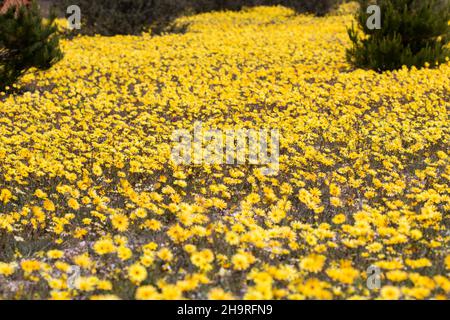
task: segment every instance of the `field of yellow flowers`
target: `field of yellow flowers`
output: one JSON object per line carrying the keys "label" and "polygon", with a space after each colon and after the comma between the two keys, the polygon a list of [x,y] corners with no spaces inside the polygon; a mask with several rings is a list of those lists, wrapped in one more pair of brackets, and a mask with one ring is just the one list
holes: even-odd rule
{"label": "field of yellow flowers", "polygon": [[[352,23],[352,15],[332,15],[322,18],[300,15],[281,7],[260,7],[239,12],[210,13],[178,19],[177,24],[188,27],[185,34],[102,37],[79,36],[62,42],[65,59],[45,73],[30,73],[22,79],[18,93],[0,95],[0,298],[15,299],[357,299],[448,299],[450,295],[450,119],[450,63],[430,68],[380,73],[352,68],[345,60],[345,48],[350,44],[345,29]],[[192,129],[195,120],[210,128],[276,128],[280,130],[280,169],[277,175],[264,176],[255,165],[176,165],[171,159],[171,133],[178,128]],[[379,276],[374,286],[368,286],[371,276]]]}

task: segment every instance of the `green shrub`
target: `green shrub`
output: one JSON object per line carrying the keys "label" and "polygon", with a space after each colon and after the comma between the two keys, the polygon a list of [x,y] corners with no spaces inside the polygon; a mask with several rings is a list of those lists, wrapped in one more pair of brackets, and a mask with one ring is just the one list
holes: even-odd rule
{"label": "green shrub", "polygon": [[109,36],[119,34],[139,34],[150,27],[157,32],[161,31],[165,26],[183,12],[188,10],[188,0],[98,0],[94,1],[90,0],[79,0],[75,1],[69,0],[64,0],[60,8],[64,13],[67,7],[72,4],[76,4],[80,7],[81,11],[82,26],[79,32],[89,35],[98,34]]}
{"label": "green shrub", "polygon": [[[79,0],[78,2],[81,9],[82,17],[82,32],[86,34],[98,33],[103,35],[126,34],[139,34],[152,24],[161,24],[172,19],[181,8],[180,2],[176,1],[158,1],[136,0],[101,0],[97,1],[85,0]],[[154,18],[158,15],[159,19]]]}
{"label": "green shrub", "polygon": [[34,1],[30,6],[12,7],[8,9],[6,13],[0,15],[0,90],[13,84],[24,73],[28,70],[33,67],[43,70],[47,69],[62,58],[62,54],[59,48],[59,39],[57,35],[57,29],[54,23],[54,18],[49,19],[48,22],[44,22],[37,5]]}
{"label": "green shrub", "polygon": [[192,14],[220,10],[239,10],[243,7],[262,5],[283,5],[294,9],[299,12],[303,13],[308,12],[318,15],[324,15],[332,9],[343,0],[95,0],[79,0],[75,1],[71,0],[64,0],[59,7],[61,11],[65,12],[67,7],[72,4],[78,5],[81,10],[82,24],[81,33],[90,35],[97,34],[105,35],[126,34],[139,34],[150,27],[154,33],[159,33],[164,30],[174,19],[183,14]]}
{"label": "green shrub", "polygon": [[377,4],[381,10],[381,29],[369,30],[366,24],[370,14],[366,13],[367,7],[372,3],[367,0],[359,0],[361,7],[356,17],[357,21],[357,28],[354,24],[348,31],[353,46],[347,50],[347,59],[356,66],[381,71],[398,69],[405,65],[409,67],[413,66],[422,67],[428,63],[432,65],[443,62],[449,54],[447,45],[449,38],[450,0],[378,0]]}

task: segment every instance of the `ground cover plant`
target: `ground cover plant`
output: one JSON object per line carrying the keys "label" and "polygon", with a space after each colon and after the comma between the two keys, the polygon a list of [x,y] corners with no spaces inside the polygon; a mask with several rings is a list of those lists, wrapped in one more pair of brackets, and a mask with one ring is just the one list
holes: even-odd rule
{"label": "ground cover plant", "polygon": [[[177,24],[187,26],[185,34],[101,37],[80,36],[60,42],[65,58],[48,71],[27,73],[17,85],[17,92],[0,92],[0,298],[45,299],[444,299],[450,298],[449,198],[450,160],[449,149],[450,62],[431,68],[402,68],[382,73],[356,68],[346,61],[346,50],[351,44],[346,31],[353,21],[352,13],[319,17],[297,14],[284,7],[259,7],[236,12],[207,13],[178,19]],[[280,132],[280,170],[274,175],[263,175],[259,165],[176,165],[171,158],[172,132],[178,128],[192,132],[195,121],[202,121],[204,128],[277,128]],[[380,286],[367,285],[378,272]]]}

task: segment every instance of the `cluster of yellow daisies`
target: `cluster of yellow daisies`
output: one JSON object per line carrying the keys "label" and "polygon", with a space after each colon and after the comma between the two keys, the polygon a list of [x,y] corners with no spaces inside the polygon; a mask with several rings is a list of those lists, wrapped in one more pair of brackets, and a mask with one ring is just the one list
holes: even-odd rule
{"label": "cluster of yellow daisies", "polygon": [[[295,14],[283,7],[260,7],[239,12],[208,13],[180,19],[177,23],[188,26],[185,34],[100,37],[80,36],[62,43],[66,58],[48,71],[27,73],[14,93],[0,93],[0,299],[446,299],[450,298],[450,158],[449,149],[450,63],[433,68],[401,70],[381,74],[352,68],[345,60],[345,48],[350,45],[345,29],[352,23],[352,15],[332,15],[322,18]],[[258,165],[177,165],[171,160],[172,132],[178,129],[192,130],[195,121],[202,121],[204,129],[278,129],[280,133],[280,171],[275,175],[263,175]],[[378,285],[368,285],[375,274]]]}

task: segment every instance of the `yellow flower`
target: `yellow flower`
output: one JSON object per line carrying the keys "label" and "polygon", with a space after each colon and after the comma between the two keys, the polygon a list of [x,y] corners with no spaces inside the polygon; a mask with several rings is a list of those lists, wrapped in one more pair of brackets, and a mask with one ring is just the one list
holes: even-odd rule
{"label": "yellow flower", "polygon": [[110,239],[105,239],[103,240],[98,240],[98,241],[94,243],[93,248],[96,253],[100,255],[108,254],[113,252],[115,251],[115,247],[113,243]]}
{"label": "yellow flower", "polygon": [[143,281],[147,278],[147,273],[146,268],[139,264],[132,264],[128,269],[128,276],[131,281],[135,283],[139,283]]}
{"label": "yellow flower", "polygon": [[103,173],[101,166],[97,164],[94,164],[93,167],[93,173],[97,176],[101,176]]}
{"label": "yellow flower", "polygon": [[359,275],[359,271],[354,268],[346,266],[346,267],[337,268],[335,267],[328,268],[325,273],[331,278],[336,281],[338,281],[345,284],[352,284],[356,279]]}
{"label": "yellow flower", "polygon": [[56,261],[55,263],[55,267],[59,270],[65,273],[69,272],[71,270],[71,266],[68,264],[64,262],[60,261]]}
{"label": "yellow flower", "polygon": [[225,237],[225,239],[228,243],[232,245],[236,245],[238,244],[240,239],[238,234],[234,232],[228,232]]}
{"label": "yellow flower", "polygon": [[322,269],[326,260],[326,257],[322,255],[312,254],[300,260],[300,268],[303,270],[314,273],[320,272]]}
{"label": "yellow flower", "polygon": [[330,194],[334,197],[339,197],[341,193],[341,191],[338,185],[337,185],[333,183],[329,185]]}
{"label": "yellow flower", "polygon": [[232,294],[231,293],[227,293],[221,288],[214,288],[210,290],[208,294],[208,299],[213,300],[233,300],[234,298]]}
{"label": "yellow flower", "polygon": [[119,258],[123,261],[127,260],[132,257],[132,250],[127,247],[121,246],[117,249],[117,254]]}
{"label": "yellow flower", "polygon": [[247,269],[250,265],[250,262],[248,256],[245,254],[238,253],[233,256],[232,259],[233,266],[235,270],[243,270]]}
{"label": "yellow flower", "polygon": [[36,189],[35,193],[34,194],[35,196],[39,198],[44,199],[48,197],[47,193],[46,193],[40,189]]}
{"label": "yellow flower", "polygon": [[161,248],[163,249],[159,250],[158,254],[157,254],[159,258],[163,260],[168,262],[172,260],[173,259],[173,255],[171,251],[167,248]]}
{"label": "yellow flower", "polygon": [[0,262],[0,275],[8,276],[12,275],[15,271],[15,267],[12,263],[8,263]]}
{"label": "yellow flower", "polygon": [[146,221],[145,219],[144,226],[147,228],[151,230],[157,231],[161,229],[162,224],[158,220],[152,219],[147,219]]}
{"label": "yellow flower", "polygon": [[51,200],[47,199],[45,201],[44,199],[43,205],[44,209],[48,210],[46,211],[51,211],[51,212],[55,211],[55,206],[53,202]]}
{"label": "yellow flower", "polygon": [[146,218],[147,216],[147,212],[145,208],[139,208],[135,210],[134,213],[137,217],[142,218]]}
{"label": "yellow flower", "polygon": [[30,273],[38,270],[41,268],[41,264],[39,261],[33,260],[25,260],[21,262],[21,267],[25,272]]}
{"label": "yellow flower", "polygon": [[99,290],[103,290],[108,291],[113,289],[112,283],[110,281],[104,280],[99,280],[97,284],[97,287]]}
{"label": "yellow flower", "polygon": [[381,298],[387,300],[397,300],[399,299],[401,294],[400,290],[396,287],[392,286],[385,286],[381,288],[380,293]]}
{"label": "yellow flower", "polygon": [[68,201],[68,206],[74,210],[78,210],[80,208],[79,204],[76,199],[72,198],[71,197]]}
{"label": "yellow flower", "polygon": [[383,245],[382,244],[378,242],[375,242],[370,244],[366,247],[369,252],[378,252],[382,250],[383,249]]}
{"label": "yellow flower", "polygon": [[53,259],[58,259],[63,257],[64,256],[64,252],[59,250],[51,250],[47,252],[47,254],[48,258]]}
{"label": "yellow flower", "polygon": [[140,259],[140,261],[144,266],[149,267],[154,264],[154,254],[152,253],[145,253]]}
{"label": "yellow flower", "polygon": [[99,281],[96,277],[78,277],[75,282],[75,285],[79,290],[88,292],[91,291],[95,290],[97,285]]}
{"label": "yellow flower", "polygon": [[406,259],[405,263],[409,266],[414,269],[419,268],[429,267],[433,265],[432,264],[430,260],[426,258],[423,258],[419,259],[415,259],[417,260],[411,259]]}
{"label": "yellow flower", "polygon": [[152,286],[150,285],[146,285],[148,286],[143,286],[139,287],[136,291],[135,298],[139,300],[154,300],[159,299],[160,296],[156,289]]}
{"label": "yellow flower", "polygon": [[3,204],[7,204],[9,202],[12,197],[12,193],[7,189],[2,189],[0,193],[0,201],[4,202],[3,203]]}
{"label": "yellow flower", "polygon": [[335,216],[334,216],[332,220],[333,222],[333,223],[337,224],[341,224],[345,222],[346,220],[346,216],[343,214],[339,214]]}
{"label": "yellow flower", "polygon": [[162,287],[161,294],[162,299],[169,300],[178,300],[182,299],[182,290],[176,286],[174,285],[166,285]]}
{"label": "yellow flower", "polygon": [[92,262],[88,255],[86,254],[80,254],[82,255],[78,255],[73,258],[74,263],[82,268],[88,268],[91,266]]}
{"label": "yellow flower", "polygon": [[111,218],[111,222],[114,228],[120,232],[123,232],[127,230],[129,226],[129,221],[128,217],[123,214],[114,214]]}
{"label": "yellow flower", "polygon": [[70,300],[71,298],[71,296],[69,292],[67,291],[58,291],[52,290],[50,294],[51,298],[51,300]]}
{"label": "yellow flower", "polygon": [[386,273],[386,278],[394,282],[400,282],[405,280],[408,279],[408,273],[400,270],[393,270]]}
{"label": "yellow flower", "polygon": [[448,255],[447,255],[444,261],[445,265],[445,268],[448,270],[450,270],[450,254]]}
{"label": "yellow flower", "polygon": [[213,252],[207,249],[199,252],[196,252],[192,253],[191,258],[192,263],[196,266],[203,270],[208,270],[211,268],[210,263],[213,261],[214,257]]}
{"label": "yellow flower", "polygon": [[184,246],[184,250],[188,253],[193,253],[197,250],[196,246],[191,244],[188,244]]}

